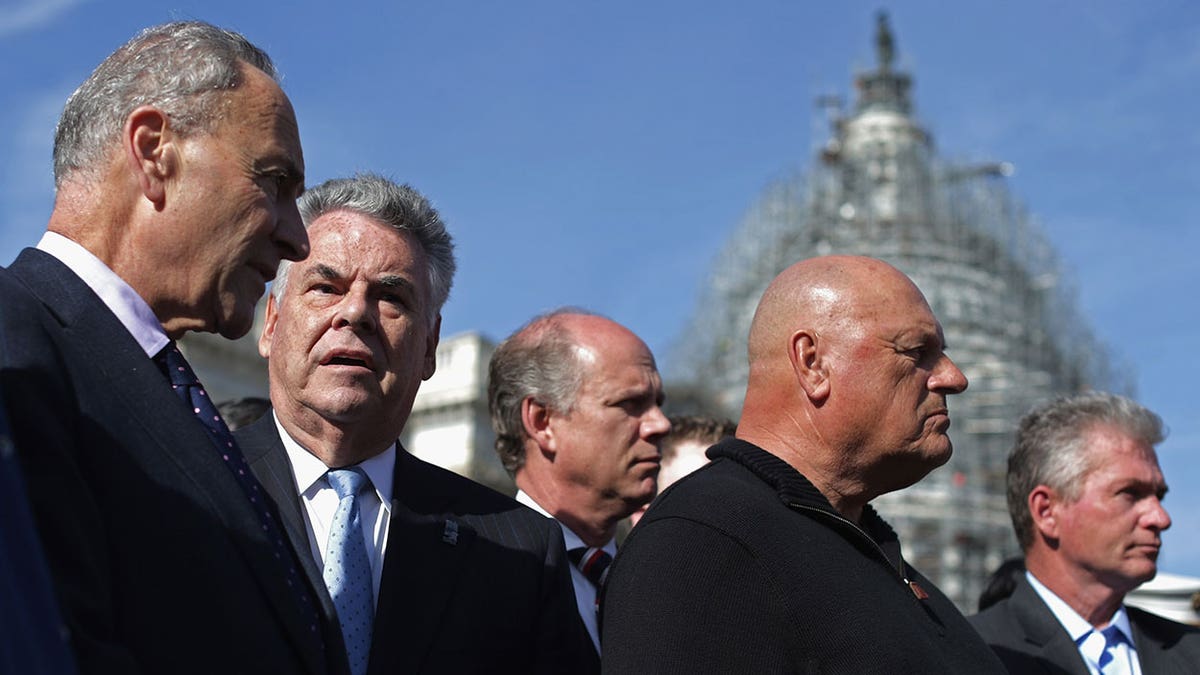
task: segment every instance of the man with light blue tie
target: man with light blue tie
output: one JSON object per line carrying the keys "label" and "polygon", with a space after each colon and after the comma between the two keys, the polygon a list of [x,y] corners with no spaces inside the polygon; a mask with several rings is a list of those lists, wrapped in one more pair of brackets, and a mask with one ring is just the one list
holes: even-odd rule
{"label": "man with light blue tie", "polygon": [[1122,604],[1127,593],[1155,576],[1162,532],[1172,524],[1162,502],[1168,489],[1153,448],[1163,439],[1163,423],[1157,415],[1128,398],[1097,392],[1055,400],[1031,411],[1021,422],[1008,467],[1008,502],[1017,536],[1025,552],[1027,573],[1010,597],[969,619],[1012,673],[1068,673],[1076,675],[1180,675],[1200,671],[1200,630]]}
{"label": "man with light blue tie", "polygon": [[573,599],[561,534],[551,522],[499,493],[413,457],[398,442],[420,384],[435,372],[442,307],[448,297],[456,265],[452,240],[435,209],[416,190],[372,174],[328,181],[306,192],[299,202],[312,247],[307,259],[281,266],[268,303],[259,352],[267,359],[273,412],[236,433],[252,469],[279,507],[289,543],[300,554],[305,573],[321,590],[323,608],[339,620],[352,675],[395,673],[571,673],[585,654],[583,636],[572,621]]}

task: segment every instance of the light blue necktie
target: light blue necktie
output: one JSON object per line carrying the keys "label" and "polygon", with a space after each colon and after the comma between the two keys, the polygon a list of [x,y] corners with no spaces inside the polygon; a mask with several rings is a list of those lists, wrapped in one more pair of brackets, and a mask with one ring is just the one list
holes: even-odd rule
{"label": "light blue necktie", "polygon": [[323,577],[335,605],[348,654],[352,675],[363,675],[367,669],[372,635],[373,607],[372,574],[363,536],[357,495],[371,483],[358,468],[328,470],[327,479],[339,498],[339,504],[330,527],[323,572]]}

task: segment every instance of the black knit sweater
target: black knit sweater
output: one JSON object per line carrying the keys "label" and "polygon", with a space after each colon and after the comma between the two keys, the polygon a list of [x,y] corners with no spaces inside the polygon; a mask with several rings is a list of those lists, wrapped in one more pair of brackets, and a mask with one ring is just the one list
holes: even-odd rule
{"label": "black knit sweater", "polygon": [[839,515],[809,481],[782,460],[745,441],[727,439],[708,451],[714,462],[672,486],[656,502],[627,539],[611,569],[603,601],[602,634],[604,673],[940,673],[1003,674],[1005,669],[948,599],[930,582],[903,561],[895,533],[868,505],[858,525]]}

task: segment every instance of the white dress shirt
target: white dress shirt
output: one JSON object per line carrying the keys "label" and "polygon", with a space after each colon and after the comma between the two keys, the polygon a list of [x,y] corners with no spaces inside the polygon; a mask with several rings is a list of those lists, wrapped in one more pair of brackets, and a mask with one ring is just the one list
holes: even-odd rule
{"label": "white dress shirt", "polygon": [[[323,569],[331,522],[338,507],[339,498],[326,477],[328,467],[289,436],[273,410],[272,414],[280,437],[286,450],[296,481],[296,489],[305,507],[304,514],[314,560]],[[387,450],[356,465],[370,478],[373,490],[365,490],[358,495],[361,525],[372,572],[372,586],[374,599],[377,605],[391,513],[396,446],[394,442]]]}
{"label": "white dress shirt", "polygon": [[[1043,584],[1031,573],[1026,570],[1026,578],[1078,647],[1081,656],[1093,675],[1101,675],[1098,660],[1104,649],[1104,640],[1098,630],[1081,644],[1080,640],[1095,628],[1058,596]],[[1133,639],[1133,633],[1127,612],[1122,604],[1105,625],[1115,625],[1120,629],[1126,639],[1113,650],[1115,660],[1123,660],[1126,666],[1124,670],[1132,675],[1141,675],[1140,665]]]}
{"label": "white dress shirt", "polygon": [[100,300],[111,310],[151,359],[168,344],[169,340],[159,320],[146,302],[126,282],[83,246],[59,234],[47,230],[35,248],[56,258],[70,269],[99,296]]}
{"label": "white dress shirt", "polygon": [[[596,612],[596,600],[597,590],[595,586],[575,565],[569,563],[579,614],[598,653],[600,653],[600,645],[598,623]],[[588,546],[581,538],[561,522],[556,520],[562,531],[566,550]],[[549,518],[554,518],[527,494],[519,489],[514,499]],[[615,537],[603,546],[603,550],[611,556],[616,556]]]}

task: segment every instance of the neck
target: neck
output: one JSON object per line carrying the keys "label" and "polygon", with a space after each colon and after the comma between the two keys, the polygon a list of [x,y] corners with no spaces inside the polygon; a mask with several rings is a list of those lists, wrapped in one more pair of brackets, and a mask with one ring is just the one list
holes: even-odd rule
{"label": "neck", "polygon": [[742,421],[739,425],[736,437],[751,443],[780,458],[802,475],[824,496],[838,513],[856,524],[860,522],[863,509],[869,500],[862,482],[845,476],[846,471],[838,471],[837,461],[830,461],[821,443],[810,440],[806,437],[798,438],[794,434],[781,432],[771,426],[755,424],[752,418],[749,423]]}
{"label": "neck", "polygon": [[275,412],[281,425],[298,444],[320,460],[329,468],[338,468],[355,465],[382,453],[396,441],[398,434],[391,434],[387,431],[380,431],[385,425],[362,423],[341,425],[328,421],[309,409],[299,413],[276,407]]}
{"label": "neck", "polygon": [[170,284],[184,275],[164,274],[162,270],[178,268],[179,262],[174,254],[164,256],[160,253],[166,249],[161,228],[151,227],[152,214],[142,213],[138,209],[150,209],[149,203],[127,204],[109,196],[95,194],[94,190],[77,182],[67,182],[59,188],[47,229],[75,242],[91,253],[131,287],[148,304],[172,339],[180,339],[188,330],[203,329],[203,322],[187,315],[195,313],[180,303],[181,293]]}
{"label": "neck", "polygon": [[614,538],[618,522],[629,514],[607,511],[584,504],[590,500],[583,496],[571,496],[553,482],[533,480],[523,467],[516,475],[516,485],[553,517],[577,535],[589,547],[602,547]]}
{"label": "neck", "polygon": [[1102,583],[1084,571],[1067,567],[1057,557],[1032,550],[1027,553],[1026,565],[1031,574],[1089,623],[1098,628],[1106,626],[1123,602],[1125,593]]}

